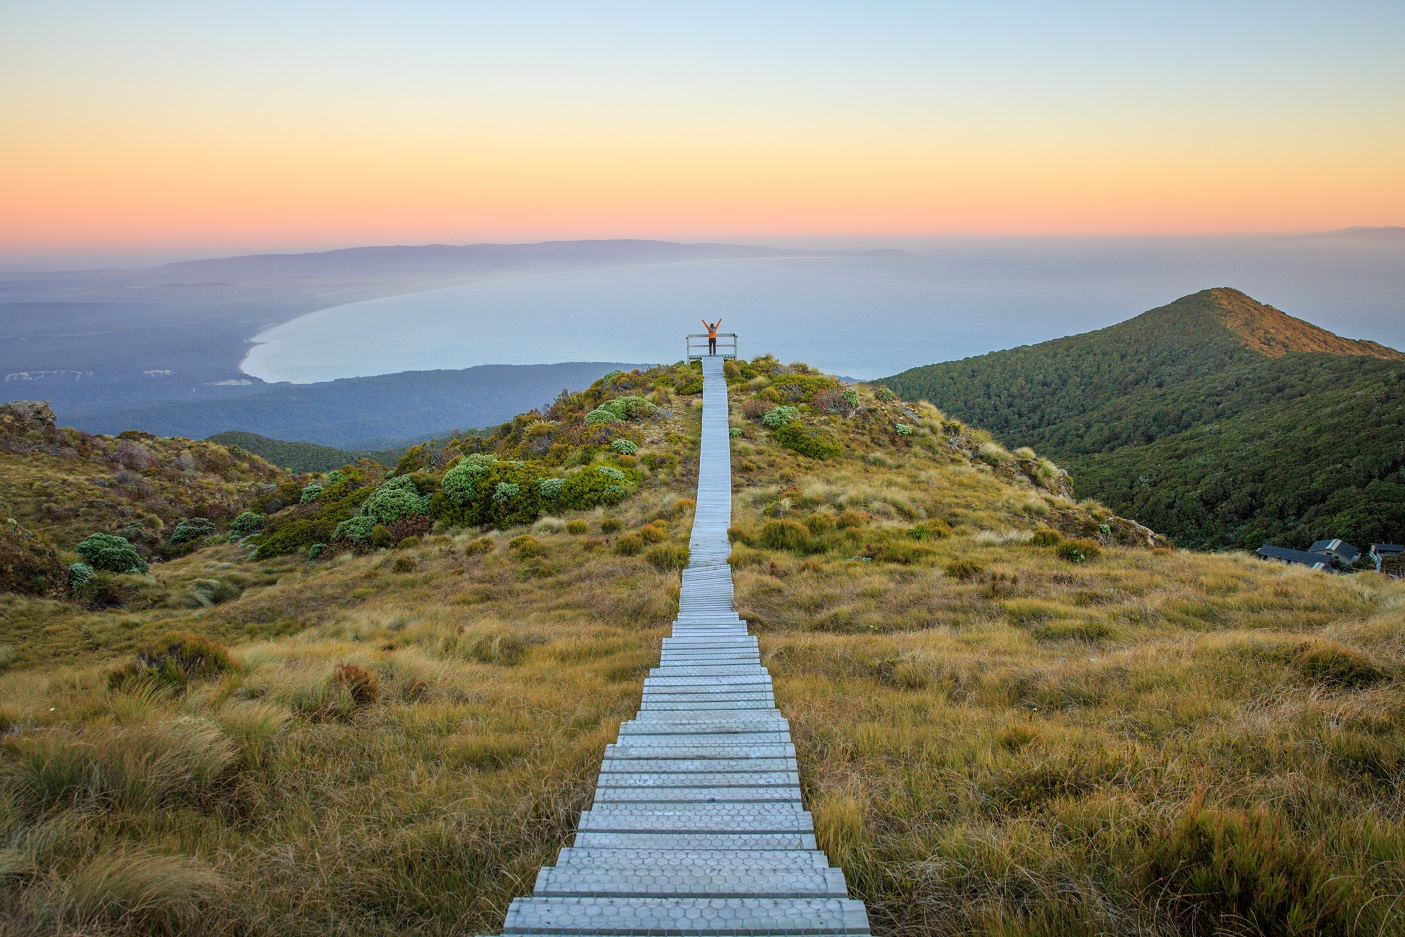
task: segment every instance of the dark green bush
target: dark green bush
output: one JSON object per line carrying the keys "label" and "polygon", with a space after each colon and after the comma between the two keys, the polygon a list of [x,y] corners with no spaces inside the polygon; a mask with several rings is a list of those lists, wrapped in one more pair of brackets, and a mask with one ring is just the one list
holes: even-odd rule
{"label": "dark green bush", "polygon": [[371,546],[380,549],[384,549],[392,547],[395,543],[395,538],[391,533],[388,526],[380,523],[374,525],[369,539]]}
{"label": "dark green bush", "polygon": [[560,503],[563,507],[576,510],[583,510],[602,505],[614,505],[623,500],[628,490],[626,486],[638,476],[631,471],[607,465],[585,466],[568,474],[563,481]]}
{"label": "dark green bush", "polygon": [[775,439],[784,446],[805,456],[818,459],[828,459],[838,457],[842,450],[838,441],[830,434],[817,428],[807,427],[798,421],[782,425],[774,431]]}
{"label": "dark green bush", "polygon": [[362,506],[362,513],[382,524],[389,524],[405,518],[428,514],[428,499],[421,495],[410,476],[397,476],[386,481],[369,496]]}
{"label": "dark green bush", "polygon": [[179,521],[170,536],[168,542],[170,546],[177,547],[188,544],[215,532],[217,526],[207,518],[185,518]]}
{"label": "dark green bush", "polygon": [[169,632],[161,638],[139,648],[131,661],[109,674],[109,682],[113,687],[122,688],[137,682],[150,682],[184,690],[192,680],[217,676],[234,671],[235,665],[226,647],[208,636],[184,632]]}
{"label": "dark green bush", "polygon": [[319,484],[314,483],[306,486],[302,489],[299,499],[299,503],[304,504],[316,502],[324,490],[324,486]]}
{"label": "dark green bush", "polygon": [[249,511],[245,511],[236,517],[230,528],[231,532],[243,536],[248,536],[262,529],[267,519],[265,515]]}
{"label": "dark green bush", "polygon": [[118,573],[145,573],[148,568],[146,563],[128,540],[124,537],[100,533],[93,533],[76,546],[76,551],[92,568]]}
{"label": "dark green bush", "polygon": [[[500,528],[529,523],[538,518],[547,504],[553,503],[544,496],[540,482],[544,475],[535,463],[511,461],[482,460],[470,456],[445,475],[439,492],[430,499],[430,510],[436,518],[446,523],[461,526],[491,525]],[[561,501],[565,500],[564,482]]]}

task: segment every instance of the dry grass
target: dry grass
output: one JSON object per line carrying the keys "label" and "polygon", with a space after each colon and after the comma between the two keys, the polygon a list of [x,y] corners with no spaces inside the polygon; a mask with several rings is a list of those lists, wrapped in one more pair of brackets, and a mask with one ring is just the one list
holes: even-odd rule
{"label": "dry grass", "polygon": [[[1059,478],[1025,453],[980,455],[982,439],[930,409],[881,404],[865,393],[856,414],[819,416],[846,444],[844,459],[813,463],[777,446],[763,428],[739,418],[742,387],[765,391],[770,381],[752,376],[734,386],[737,522],[753,543],[737,545],[738,607],[755,624],[800,752],[803,782],[823,846],[842,865],[880,934],[1380,934],[1405,932],[1405,805],[1399,780],[1405,767],[1405,593],[1368,577],[1332,578],[1249,560],[1118,546],[1124,527],[1099,506],[1074,504],[1040,481]],[[70,603],[1,596],[0,685],[0,931],[17,934],[454,934],[495,931],[507,905],[566,841],[590,796],[603,747],[632,713],[676,602],[678,575],[670,566],[690,530],[697,413],[676,396],[668,432],[648,444],[679,457],[618,508],[541,520],[531,530],[447,532],[408,549],[310,564],[292,557],[252,562],[234,547],[207,547],[130,584],[147,598],[127,610],[85,611]],[[180,688],[106,678],[137,646],[174,629],[215,636],[233,648],[234,669]],[[1059,556],[1059,540],[1036,529],[1097,540],[1101,554],[1081,564]],[[239,595],[208,605],[180,600],[210,579],[232,584]],[[640,541],[638,556],[614,552],[626,536]]]}

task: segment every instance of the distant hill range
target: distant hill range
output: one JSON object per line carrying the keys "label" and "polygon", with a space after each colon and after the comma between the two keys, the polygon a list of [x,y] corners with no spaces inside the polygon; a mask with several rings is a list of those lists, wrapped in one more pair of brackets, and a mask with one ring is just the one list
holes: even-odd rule
{"label": "distant hill range", "polygon": [[1072,473],[1079,496],[1093,497],[1190,547],[1256,547],[1265,542],[1301,548],[1320,538],[1340,537],[1360,543],[1401,540],[1405,529],[1405,354],[1373,342],[1347,339],[1269,307],[1232,288],[1199,292],[1106,329],[1010,350],[911,369],[883,381],[906,399],[927,399],[964,421],[987,428],[1011,446],[1029,445],[1055,458]]}
{"label": "distant hill range", "polygon": [[331,472],[347,464],[355,464],[364,459],[370,459],[388,467],[393,467],[405,451],[404,447],[375,450],[349,450],[312,443],[279,440],[253,433],[238,431],[229,431],[210,436],[207,441],[227,446],[236,446],[263,459],[275,466],[297,472]]}
{"label": "distant hill range", "polygon": [[[381,246],[296,254],[269,254],[178,262],[145,269],[0,272],[0,401],[42,399],[49,401],[62,424],[104,413],[123,420],[127,413],[159,405],[232,400],[262,394],[269,386],[239,370],[254,335],[312,311],[353,302],[505,277],[670,262],[824,253],[738,245],[615,239],[512,244]],[[522,401],[508,415],[533,405]],[[255,427],[224,424],[219,429]]]}
{"label": "distant hill range", "polygon": [[615,368],[630,369],[636,365],[607,362],[572,362],[540,365],[485,365],[462,370],[416,371],[303,385],[284,384],[260,385],[256,394],[233,399],[189,401],[73,417],[60,416],[60,422],[88,432],[114,434],[133,428],[158,435],[202,439],[225,431],[239,430],[279,440],[295,440],[344,449],[385,449],[444,435],[456,430],[496,425],[519,413],[551,402],[562,389],[581,389]]}

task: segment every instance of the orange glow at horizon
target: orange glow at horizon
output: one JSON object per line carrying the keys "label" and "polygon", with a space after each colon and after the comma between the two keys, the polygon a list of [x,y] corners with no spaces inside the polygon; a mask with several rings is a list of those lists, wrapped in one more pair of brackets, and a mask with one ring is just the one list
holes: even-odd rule
{"label": "orange glow at horizon", "polygon": [[554,10],[549,18],[484,6],[413,2],[420,19],[294,5],[276,17],[192,8],[125,10],[77,0],[72,6],[0,12],[0,256],[97,251],[313,249],[364,244],[533,240],[585,237],[746,238],[1285,233],[1405,223],[1405,119],[1397,107],[1405,73],[1380,14],[1323,12],[1293,20],[1254,8],[1216,16],[1223,46],[1190,43],[1206,26],[1194,13],[1126,11],[1113,21],[1094,3],[1054,11],[1032,4],[1016,18],[945,5],[901,6],[891,20],[820,4],[802,27],[785,9],[656,14],[655,22],[630,9]]}

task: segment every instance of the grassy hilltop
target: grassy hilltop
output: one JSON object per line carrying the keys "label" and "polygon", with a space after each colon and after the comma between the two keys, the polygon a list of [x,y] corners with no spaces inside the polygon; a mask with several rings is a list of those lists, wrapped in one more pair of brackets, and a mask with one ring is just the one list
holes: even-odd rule
{"label": "grassy hilltop", "polygon": [[[613,375],[487,435],[409,450],[392,471],[366,461],[326,476],[295,477],[234,449],[221,513],[162,460],[207,443],[143,439],[157,462],[132,471],[172,506],[159,536],[143,547],[148,573],[96,572],[96,586],[52,578],[0,596],[0,730],[0,929],[7,933],[434,934],[490,932],[568,836],[589,799],[603,747],[633,710],[674,611],[691,520],[702,382],[696,368],[680,365]],[[1405,590],[1371,576],[1331,577],[1234,556],[1184,553],[1095,503],[1071,500],[1069,476],[1031,450],[1012,451],[939,411],[766,358],[731,365],[737,607],[752,622],[793,732],[821,843],[868,905],[877,934],[1381,934],[1405,929],[1401,776],[1405,736]],[[4,457],[32,483],[4,490],[17,524],[66,571],[81,536],[122,531],[135,502],[111,489],[78,520],[51,520],[25,491],[119,468],[11,444]],[[188,543],[170,543],[178,517],[204,510],[214,524]],[[13,424],[8,439],[56,432]]]}
{"label": "grassy hilltop", "polygon": [[1080,496],[1094,497],[1188,546],[1257,548],[1264,541],[1301,548],[1320,538],[1343,537],[1364,545],[1405,537],[1405,456],[1398,443],[1405,431],[1405,355],[1376,343],[1344,339],[1227,288],[1199,292],[1106,329],[986,355],[915,368],[884,382],[907,399],[928,399],[1013,445],[1032,445],[1070,468]]}

